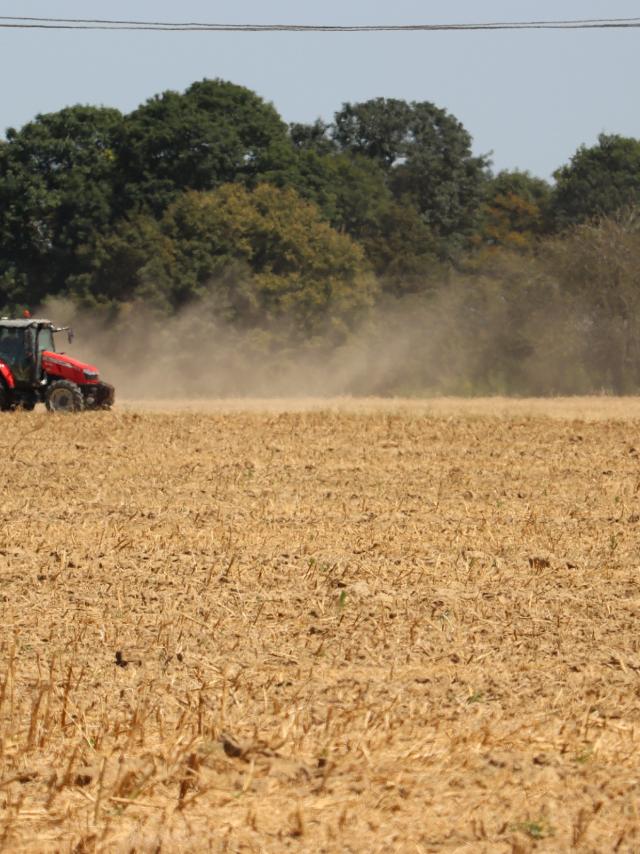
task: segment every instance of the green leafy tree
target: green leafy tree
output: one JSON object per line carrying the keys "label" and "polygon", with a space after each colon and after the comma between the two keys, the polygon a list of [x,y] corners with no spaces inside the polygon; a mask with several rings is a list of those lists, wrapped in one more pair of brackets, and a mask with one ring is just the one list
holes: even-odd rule
{"label": "green leafy tree", "polygon": [[384,209],[392,203],[393,197],[386,184],[385,175],[377,164],[362,156],[340,153],[323,154],[312,148],[299,150],[294,160],[289,163],[286,168],[264,173],[261,180],[283,188],[291,187],[303,198],[316,204],[333,227],[346,232],[357,240]]}
{"label": "green leafy tree", "polygon": [[239,180],[251,182],[262,172],[281,165],[294,157],[287,127],[271,104],[266,103],[253,92],[243,87],[219,80],[203,80],[192,85],[183,93],[168,91],[151,99],[126,117],[118,147],[118,159],[126,207],[144,207],[159,215],[177,194],[186,189],[210,190],[224,183]]}
{"label": "green leafy tree", "polygon": [[377,162],[361,154],[343,153],[322,154],[312,148],[303,148],[288,169],[264,175],[264,179],[283,187],[293,187],[302,197],[315,203],[329,223],[340,232],[345,232],[363,247],[368,261],[381,280],[383,289],[398,293],[423,289],[437,262],[439,244],[433,233],[410,200],[397,202],[387,184],[385,172]]}
{"label": "green leafy tree", "polygon": [[535,178],[529,172],[515,171],[502,171],[488,181],[478,229],[473,241],[475,245],[489,251],[503,250],[530,251],[543,234],[547,231],[548,210],[551,191],[550,185],[542,179]]}
{"label": "green leafy tree", "polygon": [[542,209],[548,205],[551,193],[551,186],[547,181],[531,174],[530,171],[517,170],[502,170],[488,180],[486,187],[486,194],[489,199],[498,195],[505,195],[514,194],[527,201],[535,204]]}
{"label": "green leafy tree", "polygon": [[292,143],[297,150],[311,150],[321,154],[325,154],[333,152],[337,150],[337,145],[330,135],[331,125],[326,123],[322,119],[317,119],[314,123],[310,124],[298,123],[293,123],[289,125],[289,132]]}
{"label": "green leafy tree", "polygon": [[407,156],[407,148],[412,144],[411,131],[413,116],[413,105],[401,100],[395,99],[376,98],[365,102],[353,104],[345,103],[340,111],[335,115],[333,136],[342,149],[363,155],[379,162],[385,169],[389,169]]}
{"label": "green leafy tree", "polygon": [[140,214],[129,218],[120,220],[112,230],[98,236],[94,243],[85,245],[78,250],[85,263],[81,273],[69,277],[67,284],[69,292],[82,307],[90,309],[108,308],[116,315],[121,305],[134,302],[143,302],[151,308],[168,315],[174,310],[175,270],[175,257],[173,243],[163,232],[158,221],[149,215]]}
{"label": "green leafy tree", "polygon": [[174,242],[178,279],[185,289],[181,296],[211,296],[226,320],[245,325],[266,327],[283,320],[302,336],[318,334],[322,328],[343,334],[372,302],[376,285],[367,273],[362,251],[347,235],[341,235],[324,222],[316,206],[304,201],[292,190],[261,184],[252,191],[239,185],[228,185],[208,194],[186,193],[168,209],[162,223],[163,231]]}
{"label": "green leafy tree", "polygon": [[640,204],[640,140],[616,135],[601,134],[595,146],[589,147],[581,146],[571,159],[570,163],[557,170],[554,174],[556,184],[551,201],[551,211],[556,227],[560,229],[595,218],[612,214],[626,207]]}
{"label": "green leafy tree", "polygon": [[394,202],[382,209],[376,218],[360,236],[359,240],[379,280],[382,291],[398,297],[413,293],[430,293],[439,286],[443,271],[439,256],[440,249],[439,242],[414,206]]}
{"label": "green leafy tree", "polygon": [[428,102],[406,102],[395,99],[378,98],[359,104],[345,104],[335,117],[334,137],[343,150],[362,154],[375,160],[385,169],[389,186],[398,201],[408,200],[419,210],[425,222],[440,240],[444,254],[458,251],[473,232],[482,198],[488,163],[486,158],[473,156],[471,152],[471,137],[459,121],[445,111]]}
{"label": "green leafy tree", "polygon": [[343,337],[372,304],[377,286],[368,269],[362,249],[345,234],[340,234],[324,221],[316,206],[301,199],[292,189],[281,189],[262,183],[252,190],[240,184],[228,184],[210,192],[186,191],[176,198],[159,221],[143,214],[123,223],[101,240],[93,256],[91,272],[73,280],[74,293],[86,304],[142,302],[168,314],[194,302],[202,302],[212,318],[242,329],[262,329],[273,335],[307,340],[320,335]]}
{"label": "green leafy tree", "polygon": [[114,141],[122,120],[121,113],[112,109],[78,106],[39,116],[20,130],[9,129],[0,157],[0,280],[8,290],[9,301],[35,304],[46,294],[54,294],[64,290],[67,277],[80,269],[82,262],[77,253],[79,246],[91,244],[100,232],[110,227],[113,218],[115,157]]}

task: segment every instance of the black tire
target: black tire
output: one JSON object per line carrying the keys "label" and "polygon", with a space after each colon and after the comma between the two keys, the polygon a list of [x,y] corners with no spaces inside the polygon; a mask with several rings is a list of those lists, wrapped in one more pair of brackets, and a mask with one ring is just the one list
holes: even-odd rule
{"label": "black tire", "polygon": [[0,412],[5,411],[9,411],[12,407],[12,396],[10,391],[7,387],[3,379],[0,376]]}
{"label": "black tire", "polygon": [[101,382],[98,384],[99,394],[98,393],[99,408],[105,410],[110,410],[115,400],[115,390],[113,386],[105,382]]}
{"label": "black tire", "polygon": [[38,399],[32,398],[25,398],[21,400],[19,405],[22,410],[30,412],[34,410]]}
{"label": "black tire", "polygon": [[65,380],[59,380],[53,382],[47,389],[45,396],[45,403],[48,411],[64,413],[81,412],[84,408],[84,401],[82,393],[80,389],[75,383]]}

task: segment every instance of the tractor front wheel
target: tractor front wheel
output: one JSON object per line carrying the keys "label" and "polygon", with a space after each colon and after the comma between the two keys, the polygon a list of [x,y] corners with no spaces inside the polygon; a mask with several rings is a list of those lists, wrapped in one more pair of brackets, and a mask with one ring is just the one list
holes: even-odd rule
{"label": "tractor front wheel", "polygon": [[59,380],[52,383],[47,389],[45,397],[45,402],[47,409],[51,412],[59,412],[64,413],[79,412],[84,409],[84,401],[82,393],[80,389],[75,383],[65,380]]}

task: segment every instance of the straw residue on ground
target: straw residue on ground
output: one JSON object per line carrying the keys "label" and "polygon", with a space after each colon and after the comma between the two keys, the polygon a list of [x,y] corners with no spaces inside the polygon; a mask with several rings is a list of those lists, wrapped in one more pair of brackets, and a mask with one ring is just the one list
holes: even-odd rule
{"label": "straw residue on ground", "polygon": [[0,846],[14,851],[320,851],[629,851],[638,849],[639,614],[640,446],[637,421],[514,414],[439,414],[406,406],[395,409],[310,408],[306,411],[148,412],[131,410],[69,418],[23,413],[0,416],[2,455],[0,506]]}

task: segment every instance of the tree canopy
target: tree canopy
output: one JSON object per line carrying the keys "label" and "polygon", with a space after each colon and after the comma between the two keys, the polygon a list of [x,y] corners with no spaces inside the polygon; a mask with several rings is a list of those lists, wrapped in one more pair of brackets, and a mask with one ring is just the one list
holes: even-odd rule
{"label": "tree canopy", "polygon": [[[636,298],[639,263],[640,140],[603,134],[593,146],[581,146],[550,183],[519,169],[492,174],[488,158],[474,153],[470,133],[454,115],[430,102],[382,98],[343,104],[331,120],[287,124],[272,105],[247,88],[220,80],[202,80],[179,92],[162,92],[126,115],[107,107],[77,105],[38,117],[0,140],[0,312],[11,313],[61,295],[115,325],[144,305],[157,318],[171,317],[196,304],[200,324],[223,324],[234,338],[255,334],[265,348],[305,344],[347,347],[365,329],[380,336],[373,357],[388,347],[404,354],[401,366],[384,376],[403,377],[402,388],[430,388],[445,375],[447,391],[495,391],[640,390],[640,303]],[[387,378],[377,388],[396,388],[401,381]]]}
{"label": "tree canopy", "polygon": [[556,185],[552,200],[552,211],[556,227],[560,229],[583,222],[595,217],[613,214],[625,207],[637,205],[640,201],[640,140],[616,135],[601,134],[598,139],[598,143],[592,147],[581,146],[571,159],[570,163],[558,169],[554,174]]}
{"label": "tree canopy", "polygon": [[117,173],[116,138],[122,122],[121,114],[113,109],[78,106],[39,116],[20,130],[9,129],[0,160],[0,279],[17,301],[37,301],[46,295],[63,291],[68,276],[78,271],[78,246],[92,243],[98,234],[111,226]]}
{"label": "tree canopy", "polygon": [[334,137],[341,149],[365,155],[377,162],[386,170],[388,183],[397,201],[408,199],[418,210],[426,223],[443,242],[448,251],[459,249],[472,232],[476,221],[488,168],[488,158],[475,156],[471,153],[471,137],[460,122],[444,110],[428,102],[406,102],[395,99],[378,98],[359,104],[345,104],[335,117]]}
{"label": "tree canopy", "polygon": [[76,295],[85,301],[142,301],[169,313],[195,301],[204,301],[218,319],[237,326],[269,328],[295,336],[344,333],[372,303],[377,287],[367,268],[363,251],[348,235],[338,233],[324,220],[316,206],[300,198],[293,189],[281,189],[265,183],[253,189],[237,184],[226,184],[210,192],[185,191],[171,203],[160,220],[142,214],[125,223],[101,241],[92,256],[92,271],[74,280]]}
{"label": "tree canopy", "polygon": [[481,209],[479,225],[474,241],[476,245],[490,251],[505,249],[516,251],[530,251],[541,236],[545,234],[548,228],[549,207],[551,195],[551,186],[545,181],[535,177],[526,172],[505,170],[492,177],[487,183],[485,190],[485,201]]}
{"label": "tree canopy", "polygon": [[158,213],[183,189],[208,190],[230,181],[251,181],[262,172],[292,158],[293,154],[287,126],[280,117],[274,107],[246,88],[219,80],[203,80],[192,85],[183,93],[168,91],[149,100],[125,118],[118,141],[118,161],[125,202],[128,207],[140,206]]}

